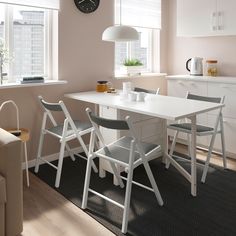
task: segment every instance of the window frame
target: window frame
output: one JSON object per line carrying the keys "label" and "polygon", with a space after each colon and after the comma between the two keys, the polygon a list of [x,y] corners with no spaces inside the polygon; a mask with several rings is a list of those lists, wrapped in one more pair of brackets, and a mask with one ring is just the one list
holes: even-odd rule
{"label": "window frame", "polygon": [[[143,74],[152,73],[160,73],[160,30],[158,29],[154,29],[148,28],[149,32],[147,33],[149,34],[148,39],[149,40],[148,45],[147,67],[143,70],[142,71]],[[127,42],[127,46],[126,57],[130,59],[135,57],[132,56],[132,42]],[[114,59],[114,72],[115,76],[118,76],[122,74],[122,69],[118,70],[116,70],[116,60]],[[114,51],[114,58],[116,57],[116,51],[117,53],[116,46],[115,44]],[[138,27],[133,27],[136,28],[138,32]]]}
{"label": "window frame", "polygon": [[[51,80],[53,79],[58,80],[58,59],[56,59],[58,52],[58,11],[51,9],[43,9],[44,13],[45,11],[44,24],[44,74],[41,76],[44,76],[45,80]],[[12,58],[14,54],[13,29],[14,25],[13,24],[13,20],[14,22],[13,16],[14,6],[19,6],[21,5],[3,4],[4,8],[4,22],[3,37],[5,42],[5,46],[8,51],[9,57]],[[9,61],[5,66],[7,73],[7,81],[11,83],[11,82],[15,82],[22,78],[18,75],[13,75],[13,63],[10,59]],[[43,10],[38,7],[31,7],[34,9],[38,9]],[[30,6],[26,7],[29,8]],[[55,44],[56,46],[52,45]]]}

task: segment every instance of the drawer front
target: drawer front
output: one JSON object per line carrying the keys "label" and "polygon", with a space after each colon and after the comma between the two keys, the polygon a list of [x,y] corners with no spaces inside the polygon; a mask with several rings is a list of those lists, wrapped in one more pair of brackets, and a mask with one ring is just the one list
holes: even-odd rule
{"label": "drawer front", "polygon": [[109,119],[117,119],[118,113],[117,109],[106,106],[99,106],[99,115],[102,117]]}
{"label": "drawer front", "polygon": [[[119,132],[116,130],[107,129],[102,127],[99,128],[101,132],[104,139],[105,143],[110,143],[118,139],[119,137]],[[99,106],[99,115],[104,118],[111,119],[117,119],[117,113],[118,113],[117,109],[111,108],[112,107],[103,106]]]}
{"label": "drawer front", "polygon": [[207,83],[205,82],[181,80],[168,80],[168,95],[170,96],[181,97],[185,98],[188,91],[191,93],[204,96],[207,96]]}
{"label": "drawer front", "polygon": [[[223,109],[224,118],[225,117],[232,118],[236,118],[236,85],[232,84],[211,83],[208,83],[208,95],[210,96],[214,96],[218,97],[221,96],[225,96],[225,106]],[[208,113],[211,114],[217,114],[217,111],[212,111]]]}
{"label": "drawer front", "polygon": [[[226,149],[227,153],[233,154],[233,157],[232,155],[228,155],[234,158],[236,158],[236,119],[226,118],[224,118],[224,127],[225,139]],[[217,134],[216,137],[214,148],[216,150],[221,152],[221,139],[220,134]],[[213,126],[215,124],[216,116],[214,115],[208,115],[208,120],[209,126]],[[209,139],[210,141],[210,138]]]}

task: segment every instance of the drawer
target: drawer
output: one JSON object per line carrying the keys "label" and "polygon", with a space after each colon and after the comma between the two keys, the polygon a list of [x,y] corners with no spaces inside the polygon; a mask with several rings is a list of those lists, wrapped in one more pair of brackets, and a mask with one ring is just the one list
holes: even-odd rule
{"label": "drawer", "polygon": [[[210,83],[208,85],[208,95],[211,96],[219,97],[220,96],[225,96],[225,106],[223,109],[224,118],[225,117],[232,118],[236,118],[236,85],[232,84],[211,83]],[[216,111],[212,111],[208,113],[210,114],[217,114],[217,110]]]}
{"label": "drawer", "polygon": [[[224,118],[224,125],[225,141],[226,149],[227,153],[232,153],[235,155],[232,157],[236,158],[236,119],[226,118]],[[215,142],[214,149],[221,152],[221,141],[220,134],[217,134]],[[216,116],[214,115],[208,115],[208,122],[210,126],[213,126],[215,122]],[[209,139],[210,141],[210,137],[209,135]],[[231,154],[230,156],[232,156]]]}
{"label": "drawer", "polygon": [[120,110],[119,119],[125,120],[124,119],[127,117],[125,116],[129,116],[132,123],[133,123],[137,122],[141,120],[141,114],[140,114],[133,112],[126,111]]}
{"label": "drawer", "polygon": [[182,97],[182,98],[186,97],[187,92],[188,92],[199,95],[206,96],[207,96],[207,83],[205,82],[181,80],[168,80],[168,94],[169,96]]}
{"label": "drawer", "polygon": [[118,114],[118,110],[117,109],[106,106],[99,106],[99,115],[102,117],[109,119],[117,119]]}

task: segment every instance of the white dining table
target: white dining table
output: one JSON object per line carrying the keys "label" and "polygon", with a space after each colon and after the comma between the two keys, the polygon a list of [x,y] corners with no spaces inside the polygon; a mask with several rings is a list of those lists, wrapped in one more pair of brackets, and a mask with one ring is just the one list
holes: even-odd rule
{"label": "white dining table", "polygon": [[[197,196],[197,180],[196,145],[196,119],[197,115],[204,113],[209,111],[218,109],[224,106],[223,104],[214,103],[202,101],[193,100],[182,98],[168,96],[156,95],[148,95],[146,101],[142,102],[130,101],[122,98],[117,94],[105,93],[101,93],[93,91],[87,92],[81,92],[75,93],[65,94],[65,97],[76,100],[90,103],[95,104],[96,110],[98,105],[101,105],[123,110],[142,114],[160,118],[165,121],[165,139],[166,141],[163,148],[163,152],[164,158],[169,160],[172,165],[191,183],[191,192],[192,196]],[[191,171],[189,172],[182,167],[172,156],[168,155],[167,123],[167,121],[176,121],[184,118],[189,118],[191,121],[191,144],[190,148],[191,152]]]}

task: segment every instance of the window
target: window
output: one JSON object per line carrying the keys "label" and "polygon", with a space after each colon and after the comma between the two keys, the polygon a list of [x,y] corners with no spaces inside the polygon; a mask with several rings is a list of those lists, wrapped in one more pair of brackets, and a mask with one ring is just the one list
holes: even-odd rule
{"label": "window", "polygon": [[[52,32],[57,32],[57,23],[56,25],[57,12],[53,9],[44,8],[40,6],[38,7],[10,4],[0,4],[0,37],[4,39],[5,45],[8,52],[8,59],[4,66],[4,69],[7,74],[7,79],[13,82],[21,79],[25,76],[43,76],[47,79],[53,79],[55,68],[51,68],[50,65],[54,65],[57,67],[56,59],[53,55],[56,47],[52,47],[52,40],[55,45],[55,38]],[[17,0],[17,4],[21,0]]]}
{"label": "window", "polygon": [[123,0],[121,5],[121,0],[115,0],[115,23],[118,24],[133,26],[139,33],[139,40],[131,42],[115,42],[115,74],[122,74],[122,70],[123,64],[126,59],[137,59],[141,61],[143,65],[142,72],[145,73],[159,72],[160,63],[159,56],[159,48],[160,38],[159,34],[161,26],[161,0],[149,0],[145,1],[131,0]]}

